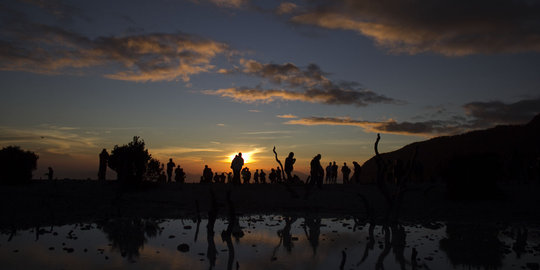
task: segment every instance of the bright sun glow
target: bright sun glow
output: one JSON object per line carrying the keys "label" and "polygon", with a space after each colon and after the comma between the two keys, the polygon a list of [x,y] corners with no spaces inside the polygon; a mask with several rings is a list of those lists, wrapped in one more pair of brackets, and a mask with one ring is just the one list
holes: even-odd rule
{"label": "bright sun glow", "polygon": [[[242,157],[244,160],[244,164],[250,163],[252,161],[251,158],[251,152],[247,152],[247,153],[242,152]],[[229,154],[228,162],[232,162],[232,161],[234,158],[238,153],[234,153],[230,155]]]}

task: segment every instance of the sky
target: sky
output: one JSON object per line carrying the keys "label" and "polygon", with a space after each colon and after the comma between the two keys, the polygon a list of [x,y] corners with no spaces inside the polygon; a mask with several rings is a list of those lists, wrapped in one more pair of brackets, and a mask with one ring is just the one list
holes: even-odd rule
{"label": "sky", "polygon": [[129,143],[135,135],[142,138],[152,156],[165,163],[171,158],[196,180],[206,163],[216,172],[228,172],[232,154],[243,152],[249,169],[277,167],[272,150],[274,145],[282,162],[291,150],[297,158],[295,171],[307,173],[310,160],[320,152],[323,166],[331,161],[363,163],[372,156],[376,134],[381,133],[380,152],[394,151],[412,142],[507,124],[524,124],[540,111],[540,2],[528,0],[505,1],[425,0],[400,1],[334,0],[279,1],[235,0],[74,1],[54,0],[3,0],[0,4],[0,146],[16,145],[39,154],[38,167],[33,178],[42,178],[50,165],[58,178],[97,179],[98,155],[102,150]]}

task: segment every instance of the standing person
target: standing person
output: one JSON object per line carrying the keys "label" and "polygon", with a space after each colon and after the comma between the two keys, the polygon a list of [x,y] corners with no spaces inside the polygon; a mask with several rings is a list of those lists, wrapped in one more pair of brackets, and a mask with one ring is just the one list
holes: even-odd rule
{"label": "standing person", "polygon": [[279,166],[278,166],[276,170],[276,179],[278,183],[282,181],[282,172]]}
{"label": "standing person", "polygon": [[231,164],[231,168],[233,171],[233,183],[236,184],[240,184],[240,172],[244,164],[244,159],[242,158],[242,154],[243,153],[239,152],[232,161]]}
{"label": "standing person", "polygon": [[332,179],[331,179],[333,184],[336,184],[337,183],[338,167],[335,161],[334,160],[332,167]]}
{"label": "standing person", "polygon": [[352,178],[351,177],[351,182],[359,183],[360,181],[360,176],[362,169],[360,165],[355,161],[353,161],[354,168],[354,172]]}
{"label": "standing person", "polygon": [[209,165],[205,165],[205,167],[203,171],[203,178],[205,183],[212,183],[213,174],[212,169],[207,166]]}
{"label": "standing person", "polygon": [[284,169],[287,177],[287,181],[291,181],[292,180],[292,176],[291,174],[293,170],[293,166],[296,160],[294,157],[294,153],[292,152],[290,152],[288,156],[285,160],[285,165]]}
{"label": "standing person", "polygon": [[170,158],[168,163],[167,164],[167,182],[169,182],[169,184],[172,180],[173,171],[176,165],[173,161],[172,158]]}
{"label": "standing person", "polygon": [[346,163],[344,163],[341,170],[343,177],[343,184],[347,184],[349,181],[349,176],[351,171],[349,167],[348,167]]}
{"label": "standing person", "polygon": [[254,174],[254,183],[258,184],[259,182],[259,172],[257,168]]}
{"label": "standing person", "polygon": [[245,184],[249,184],[251,177],[251,173],[248,167],[245,167],[242,171],[243,181],[244,179],[243,183]]}
{"label": "standing person", "polygon": [[98,176],[98,180],[104,181],[106,178],[107,162],[108,164],[109,155],[105,147],[99,155],[99,165]]}
{"label": "standing person", "polygon": [[232,183],[232,172],[228,172],[227,175],[227,183]]}
{"label": "standing person", "polygon": [[269,177],[270,183],[275,184],[276,182],[277,177],[276,172],[277,171],[273,168],[271,168],[271,173],[270,171]]}
{"label": "standing person", "polygon": [[222,174],[220,176],[220,183],[225,183],[226,177],[225,173],[223,171]]}
{"label": "standing person", "polygon": [[325,168],[326,174],[326,183],[327,185],[330,181],[331,183],[332,177],[332,163],[330,162],[328,166]]}
{"label": "standing person", "polygon": [[316,183],[319,188],[322,188],[323,181],[324,175],[324,170],[320,163],[321,158],[321,154],[317,154],[312,160],[310,163],[310,168],[311,168],[310,172],[311,176],[311,185],[315,185]]}
{"label": "standing person", "polygon": [[175,182],[180,183],[184,183],[185,181],[185,177],[186,177],[184,172],[182,168],[178,165],[175,170]]}
{"label": "standing person", "polygon": [[266,178],[266,173],[263,173],[265,172],[261,169],[259,176],[260,180],[260,182],[264,184],[266,183],[266,180],[265,176]]}
{"label": "standing person", "polygon": [[49,181],[53,180],[54,172],[52,168],[53,167],[48,167],[48,173],[45,174],[49,177],[48,178]]}

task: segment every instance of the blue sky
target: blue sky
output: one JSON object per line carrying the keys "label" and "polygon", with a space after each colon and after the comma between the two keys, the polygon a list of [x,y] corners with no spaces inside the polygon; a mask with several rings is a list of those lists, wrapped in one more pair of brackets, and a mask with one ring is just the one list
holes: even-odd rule
{"label": "blue sky", "polygon": [[17,145],[40,154],[37,178],[51,165],[59,178],[96,178],[99,151],[129,142],[134,135],[145,139],[152,155],[164,162],[171,157],[193,175],[199,175],[205,163],[217,171],[228,171],[228,155],[240,151],[252,154],[247,166],[253,169],[276,167],[271,150],[275,144],[282,159],[292,150],[298,158],[296,169],[306,172],[311,157],[321,152],[323,162],[363,162],[372,156],[372,144],[377,133],[382,133],[381,151],[392,151],[412,142],[436,136],[449,135],[502,124],[524,124],[540,111],[540,33],[539,4],[531,1],[399,1],[251,1],[247,0],[73,1],[7,0],[0,4],[2,27],[0,36],[0,146]]}

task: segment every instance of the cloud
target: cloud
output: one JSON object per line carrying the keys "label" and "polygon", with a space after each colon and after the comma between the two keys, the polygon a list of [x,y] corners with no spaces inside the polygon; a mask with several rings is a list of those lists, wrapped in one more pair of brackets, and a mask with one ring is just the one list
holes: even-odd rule
{"label": "cloud", "polygon": [[308,126],[323,125],[348,126],[354,126],[363,128],[366,132],[374,132],[398,134],[411,135],[430,136],[444,134],[455,134],[464,130],[456,123],[451,121],[440,121],[410,122],[397,122],[391,119],[382,122],[378,122],[355,120],[348,117],[307,117],[288,121],[284,124],[295,125],[304,125]]}
{"label": "cloud", "polygon": [[437,135],[453,135],[478,129],[487,128],[502,124],[523,124],[531,121],[534,117],[540,113],[540,98],[520,100],[514,103],[505,103],[500,101],[484,102],[471,102],[463,105],[466,117],[455,115],[445,120],[431,120],[411,122],[398,122],[392,119],[385,121],[367,121],[351,119],[350,117],[308,117],[290,120],[284,123],[291,125],[304,125],[308,126],[323,125],[346,126],[354,126],[363,128],[366,132],[373,132],[412,135],[418,135],[430,137]]}
{"label": "cloud", "polygon": [[540,113],[540,98],[528,99],[518,101],[514,103],[505,103],[500,101],[482,102],[473,102],[465,104],[463,107],[467,116],[474,117],[477,125],[481,126],[497,124],[512,124],[525,123],[531,120],[535,116]]}
{"label": "cloud", "polygon": [[299,92],[284,90],[268,89],[230,88],[214,90],[203,90],[202,93],[209,95],[216,95],[224,97],[229,97],[238,102],[253,103],[257,102],[268,103],[278,100],[291,101],[298,101],[314,103],[319,103],[333,105],[347,105],[366,106],[375,103],[397,103],[397,101],[387,97],[380,95],[368,90],[360,90],[360,91],[337,87],[328,89],[320,89],[314,88]]}
{"label": "cloud", "polygon": [[170,34],[163,34],[159,33],[118,37],[107,37],[103,36],[91,39],[76,33],[56,27],[19,20],[5,25],[4,29],[0,34],[0,70],[21,71],[48,74],[59,74],[94,67],[106,68],[112,71],[103,76],[111,79],[143,82],[148,81],[169,81],[179,79],[189,81],[191,75],[210,71],[215,67],[209,62],[219,54],[231,53],[226,44],[182,33]]}
{"label": "cloud", "polygon": [[321,70],[316,64],[309,64],[304,70],[292,63],[277,64],[269,63],[265,64],[252,60],[241,59],[240,62],[243,68],[238,67],[232,70],[219,70],[223,74],[241,73],[260,77],[278,85],[284,84],[288,87],[297,90],[269,89],[251,88],[247,87],[241,88],[230,88],[214,90],[207,90],[201,91],[205,94],[232,98],[234,100],[239,102],[252,103],[257,102],[268,103],[277,100],[298,101],[337,105],[348,105],[365,106],[376,103],[389,103],[398,104],[403,102],[384,96],[363,88],[356,82],[342,82],[336,83],[325,77],[326,73]]}
{"label": "cloud", "polygon": [[250,4],[250,0],[190,0],[193,2],[197,3],[208,2],[222,8],[235,9],[239,9],[244,7]]}
{"label": "cloud", "polygon": [[532,51],[540,52],[540,3],[536,1],[521,0],[513,1],[492,1],[488,0],[470,1],[460,0],[456,1],[450,0],[433,1],[425,0],[402,1],[398,0],[379,1],[361,0],[325,0],[314,2],[320,5],[310,7],[307,11],[289,18],[294,23],[314,25],[322,28],[333,29],[352,30],[373,39],[376,44],[392,52],[415,54],[425,52],[433,52],[449,56],[457,56],[481,53],[487,54],[494,53],[512,53]]}
{"label": "cloud", "polygon": [[298,118],[298,116],[290,114],[285,114],[281,115],[277,115],[276,117],[280,118],[289,119]]}
{"label": "cloud", "polygon": [[223,150],[214,148],[196,147],[168,147],[164,148],[156,148],[148,149],[151,151],[149,151],[152,155],[163,156],[172,156],[185,154],[189,153],[210,152],[223,152],[221,151]]}
{"label": "cloud", "polygon": [[240,59],[240,64],[244,66],[242,72],[246,74],[258,76],[270,80],[271,82],[279,84],[284,83],[294,87],[299,86],[305,86],[310,87],[319,84],[328,84],[332,83],[328,79],[324,77],[325,73],[315,64],[309,64],[307,68],[303,70],[292,63],[278,64],[268,63],[264,64],[253,60]]}
{"label": "cloud", "polygon": [[71,155],[76,154],[85,154],[95,149],[99,149],[99,145],[102,140],[96,135],[74,127],[63,127],[51,125],[41,125],[33,128],[16,128],[4,126],[0,126],[0,145],[18,145],[40,153],[67,154]]}
{"label": "cloud", "polygon": [[298,9],[298,7],[295,3],[287,2],[283,2],[276,8],[275,13],[279,15],[288,14],[293,12]]}

